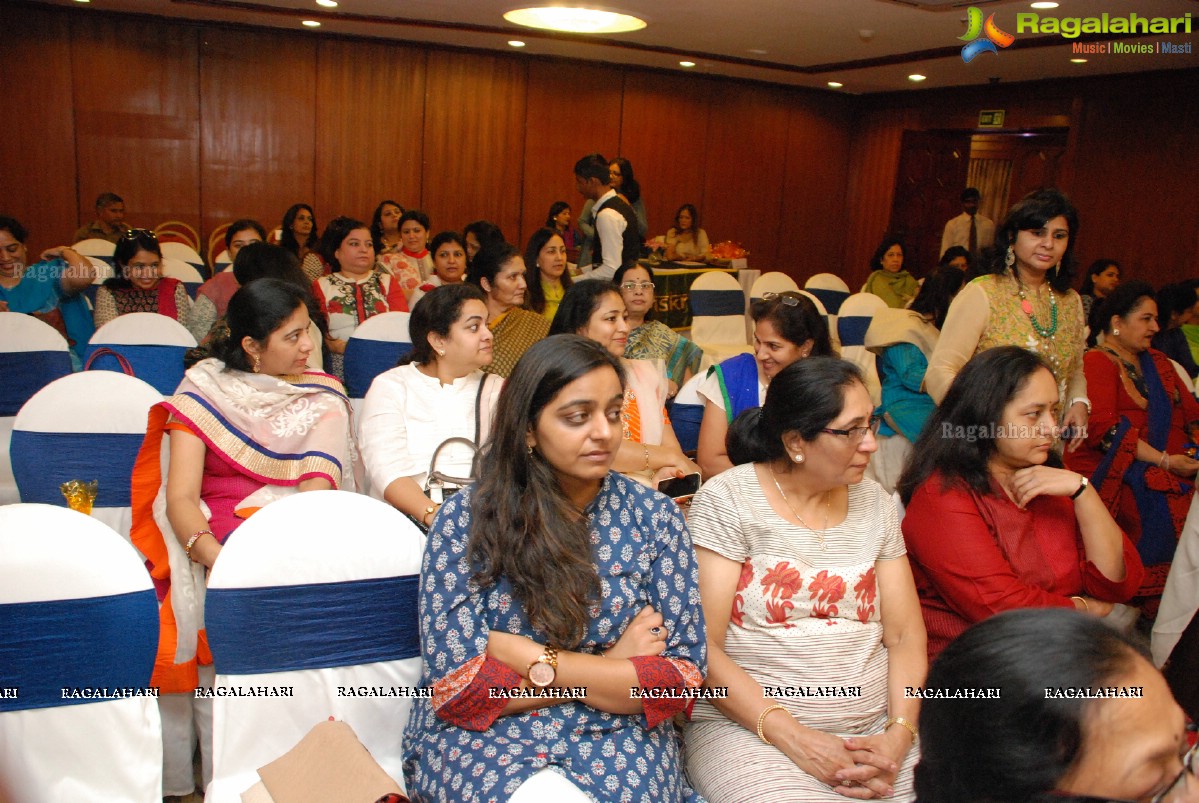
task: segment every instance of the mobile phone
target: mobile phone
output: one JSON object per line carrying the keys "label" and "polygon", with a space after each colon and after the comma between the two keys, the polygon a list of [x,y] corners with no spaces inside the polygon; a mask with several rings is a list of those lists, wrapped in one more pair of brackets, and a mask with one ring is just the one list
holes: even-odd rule
{"label": "mobile phone", "polygon": [[698,472],[688,474],[680,478],[672,478],[663,480],[658,483],[657,490],[668,496],[674,498],[691,495],[698,491],[701,481],[700,474]]}

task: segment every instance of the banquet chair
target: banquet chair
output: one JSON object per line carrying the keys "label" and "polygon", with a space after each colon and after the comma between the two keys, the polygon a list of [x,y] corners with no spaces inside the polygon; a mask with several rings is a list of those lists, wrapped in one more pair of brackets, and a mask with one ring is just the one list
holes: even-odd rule
{"label": "banquet chair", "polygon": [[344,366],[347,394],[352,400],[362,400],[376,376],[396,366],[399,359],[413,350],[409,332],[409,312],[387,312],[369,318],[354,330],[347,343],[344,356]]}
{"label": "banquet chair", "polygon": [[[162,794],[161,728],[156,698],[147,694],[158,644],[158,606],[151,580],[135,550],[99,522],[75,511],[38,504],[0,506],[0,673],[5,687],[17,687],[17,697],[0,696],[0,799],[24,803],[158,801]],[[132,690],[130,696],[101,700],[87,690]]]}
{"label": "banquet chair", "polygon": [[745,316],[746,303],[744,293],[736,278],[722,271],[703,272],[690,287],[689,300],[692,316],[690,339],[716,362],[752,350],[747,343]]}
{"label": "banquet chair", "polygon": [[98,481],[98,492],[91,514],[128,540],[131,523],[130,475],[145,433],[149,409],[163,397],[145,382],[123,374],[101,371],[70,374],[45,386],[29,399],[14,418],[10,450],[13,471],[21,502],[66,506],[59,485],[70,480]]}
{"label": "banquet chair", "polygon": [[886,303],[878,296],[868,293],[859,293],[850,296],[841,306],[838,318],[838,330],[841,346],[841,357],[857,365],[865,376],[867,389],[876,405],[881,402],[881,388],[876,366],[875,355],[864,347],[866,333],[875,314],[887,307]]}
{"label": "banquet chair", "polygon": [[98,257],[110,263],[110,265],[115,253],[115,244],[107,240],[98,238],[90,238],[77,242],[70,247],[79,254],[90,257]]}
{"label": "banquet chair", "polygon": [[[239,802],[240,794],[259,780],[255,770],[288,751],[317,723],[333,718],[347,722],[386,773],[402,785],[402,736],[421,673],[417,602],[423,538],[415,525],[389,505],[361,494],[342,491],[318,491],[291,495],[261,508],[230,537],[209,577],[204,613],[209,644],[213,655],[217,687],[267,689],[267,696],[216,696],[213,701],[213,780],[207,791],[206,803]],[[395,689],[396,696],[346,696],[345,689]],[[270,696],[270,690],[292,688],[290,697]]]}
{"label": "banquet chair", "polygon": [[834,350],[839,352],[840,344],[837,326],[837,316],[830,314],[824,306],[820,298],[814,295],[806,289],[801,289],[797,291],[813,302],[818,312],[826,323],[828,327],[830,338],[830,344]]}
{"label": "banquet chair", "polygon": [[197,251],[187,244],[176,242],[160,242],[163,259],[176,260],[192,267],[204,279],[209,278],[209,270],[202,257]]}
{"label": "banquet chair", "polygon": [[804,289],[821,300],[826,310],[833,315],[839,315],[841,306],[851,294],[848,285],[839,277],[831,273],[820,273],[812,276],[805,283]]}
{"label": "banquet chair", "polygon": [[682,449],[686,453],[694,453],[697,448],[699,431],[706,403],[697,393],[698,388],[707,375],[707,370],[702,370],[685,382],[678,392],[670,409],[670,421]]}
{"label": "banquet chair", "polygon": [[209,265],[213,267],[214,273],[218,254],[224,251],[225,247],[225,236],[230,224],[228,223],[222,223],[213,230],[208,237],[206,254]]}
{"label": "banquet chair", "polygon": [[1183,366],[1172,358],[1170,361],[1174,368],[1176,373],[1183,384],[1190,391],[1192,395],[1195,395],[1196,389],[1194,382],[1188,374]]}
{"label": "banquet chair", "polygon": [[[155,227],[154,232],[161,245],[165,247],[168,243],[186,245],[192,254],[196,255],[196,261],[202,261],[197,253],[200,247],[200,236],[193,227],[183,221],[167,221]],[[192,262],[191,258],[184,261]]]}
{"label": "banquet chair", "polygon": [[115,269],[110,261],[106,261],[99,257],[84,254],[84,258],[88,260],[95,270],[95,278],[92,283],[85,288],[84,292],[94,309],[95,298],[97,290],[107,279],[115,276]]}
{"label": "banquet chair", "polygon": [[164,276],[174,278],[184,283],[189,296],[194,300],[197,292],[205,277],[201,273],[195,265],[183,260],[167,256],[165,247],[162,270]]}
{"label": "banquet chair", "polygon": [[215,258],[213,265],[213,273],[227,271],[231,271],[233,267],[233,263],[226,249],[222,249],[220,253]]}
{"label": "banquet chair", "polygon": [[751,303],[760,299],[767,293],[774,293],[778,294],[790,291],[798,291],[799,287],[793,278],[781,272],[773,271],[761,274],[754,282],[750,291],[750,299]]}
{"label": "banquet chair", "polygon": [[9,448],[15,415],[26,402],[44,386],[72,372],[70,356],[67,342],[58,331],[44,322],[29,315],[10,312],[0,312],[0,505],[19,502],[19,495],[11,467]]}
{"label": "banquet chair", "polygon": [[119,316],[98,329],[84,349],[85,370],[109,370],[126,372],[147,382],[163,395],[172,395],[184,374],[183,358],[187,350],[197,345],[194,336],[179,322],[167,316],[155,313],[137,312]]}

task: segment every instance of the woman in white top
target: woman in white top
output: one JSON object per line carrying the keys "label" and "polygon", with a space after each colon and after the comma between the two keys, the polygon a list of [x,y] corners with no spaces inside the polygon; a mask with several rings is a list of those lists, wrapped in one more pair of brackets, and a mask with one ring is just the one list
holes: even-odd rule
{"label": "woman in white top", "polygon": [[668,230],[665,238],[666,246],[665,255],[668,260],[685,261],[704,261],[710,248],[708,236],[700,226],[697,208],[691,204],[683,204],[676,213],[675,225]]}
{"label": "woman in white top", "polygon": [[[478,370],[492,361],[492,335],[486,324],[487,310],[482,291],[473,285],[461,283],[434,288],[415,305],[409,325],[414,350],[394,368],[376,377],[365,398],[358,430],[358,439],[373,494],[427,527],[443,500],[426,493],[425,486],[432,457],[440,444],[450,438],[464,438],[482,447],[489,433],[491,415],[503,380]],[[470,477],[475,451],[464,444],[450,444],[439,453],[437,471],[455,477]]]}

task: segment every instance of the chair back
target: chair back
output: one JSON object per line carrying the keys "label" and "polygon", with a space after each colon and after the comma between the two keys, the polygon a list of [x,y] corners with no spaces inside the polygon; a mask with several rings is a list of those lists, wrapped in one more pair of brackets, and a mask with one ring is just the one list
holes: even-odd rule
{"label": "chair back", "polygon": [[[290,750],[313,726],[332,717],[347,722],[383,769],[395,780],[402,780],[402,735],[421,673],[417,602],[423,538],[416,526],[391,506],[360,494],[340,490],[294,494],[264,507],[241,526],[227,542],[209,578],[205,608],[207,635],[214,659],[216,686],[267,689],[268,696],[246,697],[216,696],[213,709],[213,781],[208,790],[207,802],[240,801],[240,793],[257,781],[256,769]],[[346,689],[396,689],[394,697],[346,695]],[[275,690],[291,689],[290,696],[269,696]]]}
{"label": "chair back", "polygon": [[841,307],[841,313],[838,317],[838,331],[841,343],[841,357],[859,366],[865,375],[867,388],[875,404],[881,403],[881,387],[877,371],[875,354],[865,348],[866,334],[875,315],[888,308],[885,302],[878,296],[868,293],[856,293],[847,298]]}
{"label": "chair back", "polygon": [[214,274],[216,270],[217,255],[225,250],[225,236],[230,224],[229,222],[221,224],[214,229],[209,236],[207,243],[207,248],[206,253],[209,265],[212,266]]}
{"label": "chair back", "polygon": [[[159,642],[158,605],[148,573],[134,549],[101,523],[71,510],[36,504],[0,506],[0,664],[5,686],[18,688],[17,697],[0,696],[0,793],[6,800],[39,803],[55,801],[156,801],[162,797],[162,734],[156,697],[146,695]],[[133,695],[108,699],[97,695],[102,690],[132,690]]]}
{"label": "chair back", "polygon": [[90,238],[78,242],[71,246],[71,249],[82,255],[92,257],[98,257],[110,260],[114,257],[115,251],[115,244],[107,240],[98,238]]}
{"label": "chair back", "polygon": [[708,373],[705,369],[691,377],[680,389],[670,410],[670,421],[683,452],[694,452],[697,448],[699,431],[705,407],[704,399],[696,392]]}
{"label": "chair back", "polygon": [[[200,247],[200,237],[196,230],[187,223],[180,221],[167,221],[155,227],[154,232],[162,247],[169,243],[186,245],[192,253],[196,255],[195,261],[203,262],[197,253]],[[167,256],[165,247],[163,256]],[[194,261],[187,258],[189,262]]]}
{"label": "chair back", "polygon": [[765,293],[781,293],[789,291],[798,291],[799,287],[793,278],[781,272],[771,271],[762,274],[754,281],[750,291],[750,299],[751,303],[764,297]]}
{"label": "chair back", "polygon": [[[122,361],[108,352],[114,352],[122,357],[134,376],[148,383],[164,396],[173,394],[183,376],[184,371],[183,360],[187,350],[197,345],[194,336],[179,322],[165,315],[137,312],[119,316],[98,329],[84,350],[83,356],[87,370],[103,370],[128,372]],[[102,349],[109,350],[97,354]]]}
{"label": "chair back", "polygon": [[163,275],[183,282],[190,297],[194,299],[199,288],[205,279],[204,275],[199,271],[195,265],[183,260],[166,256],[166,250],[164,246],[163,269]]}
{"label": "chair back", "polygon": [[228,271],[232,271],[233,265],[232,259],[229,256],[228,250],[222,249],[213,262],[213,273]]}
{"label": "chair back", "polygon": [[130,479],[135,458],[144,438],[149,408],[162,400],[161,394],[139,379],[107,371],[74,373],[54,381],[33,395],[14,418],[10,450],[13,471],[21,502],[67,506],[59,487],[69,480],[98,481],[98,494],[91,514],[128,539],[131,522]]}
{"label": "chair back", "polygon": [[690,337],[705,353],[717,362],[750,350],[746,336],[744,292],[736,278],[723,271],[709,271],[701,274],[689,288],[689,302],[692,313],[692,321]]}
{"label": "chair back", "polygon": [[95,299],[97,288],[104,283],[107,279],[115,276],[115,269],[111,262],[95,256],[84,255],[84,258],[88,260],[93,267],[95,272],[95,278],[92,283],[85,288],[84,292],[94,308]]}
{"label": "chair back", "polygon": [[805,282],[804,289],[821,300],[827,310],[833,315],[839,315],[841,306],[851,294],[849,287],[840,277],[831,273],[820,273],[812,276]]}
{"label": "chair back", "polygon": [[210,278],[210,272],[202,256],[188,244],[177,242],[161,242],[160,245],[164,259],[175,260],[191,266],[203,279]]}
{"label": "chair back", "polygon": [[352,399],[362,399],[376,376],[396,366],[399,359],[413,350],[409,332],[409,312],[387,312],[369,318],[356,328],[349,338],[344,354],[344,370],[347,394]]}

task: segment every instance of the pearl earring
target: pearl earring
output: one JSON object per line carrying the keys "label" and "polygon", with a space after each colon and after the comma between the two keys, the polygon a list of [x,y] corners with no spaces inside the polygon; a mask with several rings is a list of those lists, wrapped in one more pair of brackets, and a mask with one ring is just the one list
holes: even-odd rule
{"label": "pearl earring", "polygon": [[801,453],[797,453],[793,458],[796,463],[802,463],[804,460],[804,455]]}
{"label": "pearl earring", "polygon": [[437,355],[438,353],[439,357],[444,357],[446,353],[444,350],[437,350]]}
{"label": "pearl earring", "polygon": [[1120,332],[1121,331],[1117,328],[1116,328],[1112,330],[1112,334],[1115,336],[1119,336]]}

